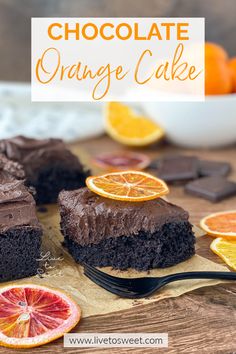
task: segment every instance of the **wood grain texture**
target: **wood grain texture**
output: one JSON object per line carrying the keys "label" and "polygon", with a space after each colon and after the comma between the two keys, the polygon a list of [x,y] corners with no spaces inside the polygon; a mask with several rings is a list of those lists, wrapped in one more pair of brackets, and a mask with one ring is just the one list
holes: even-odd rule
{"label": "wood grain texture", "polygon": [[[126,311],[83,319],[74,331],[83,332],[169,332],[169,348],[164,350],[140,349],[84,349],[75,348],[69,349],[63,349],[62,340],[29,351],[34,354],[61,353],[75,354],[89,353],[126,354],[130,353],[135,354],[163,353],[174,354],[178,353],[195,354],[233,354],[236,350],[236,284],[228,284],[219,286],[202,288],[174,299],[167,299],[155,304],[137,307]],[[215,204],[184,194],[182,187],[172,187],[169,199],[187,209],[190,213],[192,222],[197,224],[202,216],[215,211],[235,208],[236,202],[236,197],[228,199],[221,203]],[[236,148],[234,146],[228,149],[216,150],[183,151],[187,154],[193,154],[205,159],[220,160],[232,162],[234,172],[230,178],[236,181]],[[88,152],[91,156],[101,152],[123,150],[125,149],[105,136],[97,139],[79,143],[79,146]],[[197,253],[216,262],[222,263],[220,259],[209,250],[211,238],[204,236],[199,239],[197,245]],[[182,150],[164,144],[145,149],[144,152],[154,158],[168,152],[182,153]],[[16,353],[12,350],[1,348],[0,353]]]}
{"label": "wood grain texture", "polygon": [[30,81],[30,17],[37,17],[123,17],[156,17],[160,16],[167,17],[206,17],[206,36],[207,40],[215,41],[225,46],[232,55],[236,55],[235,37],[236,33],[236,23],[235,19],[236,7],[236,0],[230,0],[147,0],[54,0],[0,0],[0,51],[1,55],[0,76],[0,80],[25,81]]}

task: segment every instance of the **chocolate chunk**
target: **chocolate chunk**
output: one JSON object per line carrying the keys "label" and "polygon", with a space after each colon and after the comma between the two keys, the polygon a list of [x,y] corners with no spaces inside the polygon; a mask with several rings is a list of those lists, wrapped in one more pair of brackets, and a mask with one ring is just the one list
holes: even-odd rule
{"label": "chocolate chunk", "polygon": [[188,183],[185,187],[186,192],[199,197],[215,202],[222,200],[231,196],[236,195],[236,183],[229,181],[225,178],[220,176],[214,176],[210,177],[204,177]]}
{"label": "chocolate chunk", "polygon": [[159,158],[155,158],[157,159],[153,159],[150,163],[148,167],[148,169],[153,169],[155,170],[160,168],[161,159]]}
{"label": "chocolate chunk", "polygon": [[229,173],[231,169],[231,165],[229,163],[225,162],[210,161],[206,160],[202,160],[200,161],[199,162],[199,174],[204,177],[207,176],[227,176]]}
{"label": "chocolate chunk", "polygon": [[161,178],[167,182],[172,183],[185,182],[194,179],[198,178],[199,175],[198,170],[198,159],[193,156],[186,156],[176,155],[174,156],[170,156],[166,157],[160,161],[158,169],[158,177]]}

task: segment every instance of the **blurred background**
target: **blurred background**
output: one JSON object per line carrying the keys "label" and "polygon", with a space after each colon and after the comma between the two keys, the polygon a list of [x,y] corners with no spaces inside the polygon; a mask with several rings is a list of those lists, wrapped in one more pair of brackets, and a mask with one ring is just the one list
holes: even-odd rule
{"label": "blurred background", "polygon": [[[30,82],[31,50],[31,17],[150,17],[206,17],[206,40],[218,43],[224,47],[230,56],[236,56],[235,36],[236,32],[236,0],[78,0],[0,0],[0,51],[1,55],[0,76],[0,138],[7,137],[19,132],[37,137],[52,136],[63,136],[67,141],[95,136],[104,132],[101,117],[101,105],[89,104],[60,104],[30,103],[30,85],[12,85],[8,82]],[[164,126],[169,140],[177,144],[194,147],[205,146],[213,147],[236,143],[236,95],[232,94],[226,98],[213,97],[203,105],[199,103],[197,107],[190,104],[155,105],[143,107],[146,112]],[[222,115],[229,118],[222,121]],[[181,129],[184,123],[186,129]],[[188,124],[185,123],[188,116]],[[60,125],[55,123],[60,121]]]}
{"label": "blurred background", "polygon": [[30,81],[30,17],[106,17],[160,17],[206,17],[206,39],[221,44],[227,49],[230,54],[234,55],[236,26],[235,14],[236,14],[236,0],[0,0],[0,51],[1,55],[0,80]]}

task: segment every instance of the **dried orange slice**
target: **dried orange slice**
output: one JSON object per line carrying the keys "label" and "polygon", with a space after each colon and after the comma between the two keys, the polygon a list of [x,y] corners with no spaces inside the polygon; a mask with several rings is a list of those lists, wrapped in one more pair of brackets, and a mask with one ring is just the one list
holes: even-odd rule
{"label": "dried orange slice", "polygon": [[236,239],[236,210],[232,210],[230,211],[220,212],[212,214],[204,218],[200,221],[200,225],[203,230],[208,234],[215,237],[220,237]]}
{"label": "dried orange slice", "polygon": [[157,141],[163,137],[164,133],[163,129],[153,121],[147,117],[143,116],[139,116],[134,113],[128,106],[121,104],[117,102],[109,102],[106,107],[105,112],[105,128],[108,134],[115,140],[123,144],[133,146],[143,146],[148,145]]}
{"label": "dried orange slice", "polygon": [[125,201],[135,202],[151,200],[167,194],[169,190],[165,182],[149,174],[143,172],[137,171],[125,171],[121,172],[115,172],[99,176],[91,176],[86,179],[86,184],[89,189],[95,193],[107,198]]}
{"label": "dried orange slice", "polygon": [[232,241],[226,240],[222,238],[216,238],[211,244],[210,246],[211,250],[224,260],[224,261],[227,265],[235,270],[236,270],[236,241]]}
{"label": "dried orange slice", "polygon": [[0,345],[15,348],[29,348],[42,345],[52,341],[60,337],[65,333],[70,331],[80,320],[81,313],[80,309],[76,303],[66,295],[60,291],[37,285],[29,284],[9,285],[0,288]]}
{"label": "dried orange slice", "polygon": [[106,153],[98,155],[93,159],[93,163],[99,167],[100,168],[111,171],[118,171],[134,169],[137,170],[141,170],[147,167],[150,163],[150,158],[146,155],[141,153],[127,152],[116,152],[112,153]]}

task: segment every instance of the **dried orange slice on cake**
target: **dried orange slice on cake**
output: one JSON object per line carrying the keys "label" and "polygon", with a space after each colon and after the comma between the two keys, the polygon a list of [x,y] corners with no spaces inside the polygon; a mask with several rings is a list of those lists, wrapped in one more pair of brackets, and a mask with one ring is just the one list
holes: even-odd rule
{"label": "dried orange slice on cake", "polygon": [[235,239],[236,241],[236,210],[232,210],[230,211],[220,212],[212,214],[204,218],[200,221],[200,225],[203,230],[208,234],[215,237],[222,237],[230,239]]}
{"label": "dried orange slice on cake", "polygon": [[216,238],[211,244],[210,246],[211,250],[224,260],[227,265],[233,269],[236,270],[236,241],[228,240],[221,238]]}
{"label": "dried orange slice on cake", "polygon": [[110,102],[106,104],[105,115],[105,128],[108,134],[115,140],[123,144],[133,146],[143,146],[148,145],[155,142],[159,140],[163,137],[164,133],[163,129],[148,117],[136,115],[132,110],[132,109],[127,106],[117,102]]}
{"label": "dried orange slice on cake", "polygon": [[134,202],[150,200],[160,197],[167,194],[169,190],[165,182],[147,173],[139,171],[125,171],[121,172],[115,172],[106,174],[99,176],[91,176],[86,179],[86,184],[89,189],[95,193],[104,197],[124,201],[129,201]]}
{"label": "dried orange slice on cake", "polygon": [[80,307],[69,297],[60,291],[42,286],[30,284],[23,285],[9,285],[0,288],[0,345],[15,348],[29,348],[42,345],[52,341],[60,337],[65,333],[69,332],[79,321],[81,316]]}

